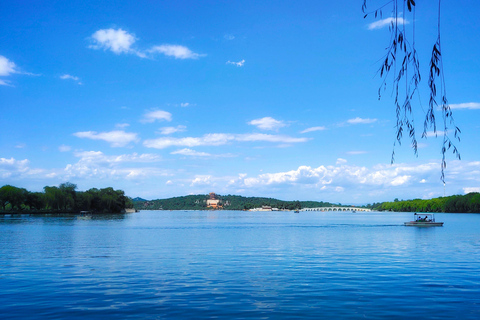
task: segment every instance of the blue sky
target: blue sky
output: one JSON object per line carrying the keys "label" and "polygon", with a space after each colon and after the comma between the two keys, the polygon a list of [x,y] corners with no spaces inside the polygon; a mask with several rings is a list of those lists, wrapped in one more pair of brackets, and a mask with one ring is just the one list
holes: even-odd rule
{"label": "blue sky", "polygon": [[[396,162],[391,166],[390,161],[395,135],[395,110],[389,88],[380,101],[376,94],[382,79],[375,76],[389,39],[388,27],[373,27],[383,19],[363,18],[360,1],[67,1],[12,1],[1,3],[0,38],[0,127],[0,185],[10,184],[34,191],[68,181],[77,184],[79,190],[111,186],[123,190],[130,196],[151,199],[210,192],[251,196],[265,196],[288,200],[312,200],[359,204],[399,199],[428,198],[444,195],[444,188],[440,178],[441,138],[420,139],[428,98],[428,64],[431,48],[436,38],[437,8],[434,3],[419,3],[415,19],[416,39],[423,78],[416,101],[414,114],[420,153],[416,158],[406,138],[396,149]],[[477,1],[442,2],[442,44],[448,98],[453,110],[456,124],[462,131],[460,148],[461,162],[448,153],[445,194],[450,195],[480,190],[480,123],[480,64],[478,60],[480,27],[477,22],[480,5]],[[406,28],[412,26],[411,16],[405,15]],[[382,18],[387,20],[391,14],[386,10]]]}

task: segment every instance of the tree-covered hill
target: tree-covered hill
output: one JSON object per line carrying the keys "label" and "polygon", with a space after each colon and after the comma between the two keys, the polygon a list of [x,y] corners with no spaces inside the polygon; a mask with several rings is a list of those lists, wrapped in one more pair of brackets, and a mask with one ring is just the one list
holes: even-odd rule
{"label": "tree-covered hill", "polygon": [[[285,201],[271,198],[259,197],[246,197],[235,195],[217,195],[217,199],[221,201],[222,208],[226,210],[246,210],[255,208],[259,208],[263,206],[270,206],[273,208],[292,210],[310,207],[322,207],[331,206],[332,204],[327,202],[307,201]],[[202,194],[197,195],[192,195],[147,201],[133,200],[134,208],[138,210],[207,210],[207,200],[210,195]]]}
{"label": "tree-covered hill", "polygon": [[400,200],[396,199],[392,202],[385,202],[378,205],[377,209],[383,211],[417,212],[437,212],[460,213],[480,213],[480,193],[470,193],[465,195],[455,195],[446,197],[442,197],[425,200],[418,199],[408,200]]}

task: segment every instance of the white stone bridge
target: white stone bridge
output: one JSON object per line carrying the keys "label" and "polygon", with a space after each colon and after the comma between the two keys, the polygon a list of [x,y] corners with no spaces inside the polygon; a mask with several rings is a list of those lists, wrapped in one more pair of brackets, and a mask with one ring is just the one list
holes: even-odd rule
{"label": "white stone bridge", "polygon": [[372,209],[354,207],[348,206],[345,207],[341,206],[335,206],[331,207],[326,207],[308,208],[304,208],[299,211],[349,211],[366,212],[370,212],[371,210]]}

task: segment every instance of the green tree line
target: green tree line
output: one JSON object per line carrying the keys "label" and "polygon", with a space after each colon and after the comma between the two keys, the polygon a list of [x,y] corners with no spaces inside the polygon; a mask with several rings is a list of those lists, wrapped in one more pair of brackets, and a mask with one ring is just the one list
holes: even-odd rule
{"label": "green tree line", "polygon": [[127,208],[133,208],[133,203],[129,197],[125,196],[124,191],[120,190],[115,190],[110,187],[101,189],[93,188],[86,191],[76,191],[77,187],[74,183],[66,182],[57,186],[45,186],[42,192],[31,192],[25,189],[9,185],[5,185],[0,188],[0,209],[4,212],[59,212],[74,213],[84,211],[88,211],[100,213],[118,213],[123,211]]}
{"label": "green tree line", "polygon": [[[217,195],[217,199],[221,200],[222,207],[226,210],[247,210],[264,206],[269,206],[284,210],[295,210],[308,207],[325,207],[333,205],[327,202],[309,201],[285,201],[271,198],[257,197],[246,197],[235,195]],[[210,195],[200,194],[198,195],[192,195],[176,197],[164,199],[159,199],[150,201],[142,199],[134,199],[134,207],[138,210],[208,210],[206,202]]]}
{"label": "green tree line", "polygon": [[475,192],[464,195],[455,195],[446,197],[442,197],[425,200],[418,199],[408,200],[401,200],[396,199],[392,202],[385,202],[378,205],[377,209],[383,211],[412,212],[437,212],[460,213],[480,213],[480,193]]}

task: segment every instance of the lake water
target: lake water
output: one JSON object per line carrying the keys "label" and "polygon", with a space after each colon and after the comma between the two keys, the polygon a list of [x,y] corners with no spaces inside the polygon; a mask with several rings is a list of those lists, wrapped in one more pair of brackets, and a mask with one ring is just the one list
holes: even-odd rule
{"label": "lake water", "polygon": [[383,319],[387,318],[480,319],[480,214],[436,214],[437,221],[445,221],[444,227],[421,228],[403,226],[403,222],[411,220],[413,215],[406,213],[294,212],[268,212],[142,211],[135,214],[95,216],[90,219],[71,216],[0,216],[0,319],[108,319],[223,318],[245,319],[352,318]]}

